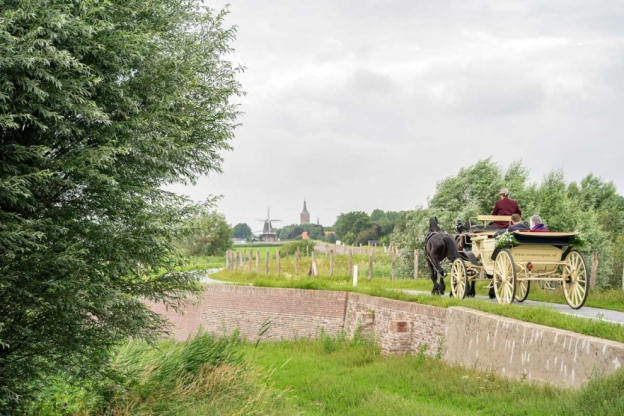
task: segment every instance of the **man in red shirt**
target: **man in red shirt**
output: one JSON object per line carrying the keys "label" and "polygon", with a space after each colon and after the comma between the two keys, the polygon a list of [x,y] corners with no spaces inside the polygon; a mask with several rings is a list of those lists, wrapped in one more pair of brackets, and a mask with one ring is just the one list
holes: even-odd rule
{"label": "man in red shirt", "polygon": [[[512,216],[510,215],[516,214],[521,215],[521,211],[516,201],[508,198],[509,192],[508,188],[502,188],[499,193],[500,197],[500,201],[497,201],[491,215]],[[499,228],[506,228],[510,225],[508,222],[498,221],[491,224]]]}

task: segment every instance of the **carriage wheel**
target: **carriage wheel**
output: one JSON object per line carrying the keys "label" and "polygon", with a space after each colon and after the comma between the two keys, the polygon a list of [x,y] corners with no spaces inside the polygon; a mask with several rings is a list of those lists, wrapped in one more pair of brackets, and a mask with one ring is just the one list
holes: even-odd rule
{"label": "carriage wheel", "polygon": [[578,250],[573,250],[565,257],[566,263],[563,267],[563,287],[566,300],[569,306],[574,309],[578,309],[583,306],[587,298],[589,292],[588,275],[585,258]]}
{"label": "carriage wheel", "polygon": [[515,300],[517,302],[522,302],[526,300],[528,296],[530,290],[530,286],[531,282],[529,281],[522,281],[518,280],[517,283],[516,287]]}
{"label": "carriage wheel", "polygon": [[515,265],[512,257],[508,250],[504,249],[497,255],[494,266],[493,281],[495,295],[499,304],[509,304],[514,300],[516,289],[516,274]]}
{"label": "carriage wheel", "polygon": [[466,294],[467,280],[467,272],[463,259],[457,258],[453,263],[451,267],[451,291],[453,296],[459,299],[464,299]]}

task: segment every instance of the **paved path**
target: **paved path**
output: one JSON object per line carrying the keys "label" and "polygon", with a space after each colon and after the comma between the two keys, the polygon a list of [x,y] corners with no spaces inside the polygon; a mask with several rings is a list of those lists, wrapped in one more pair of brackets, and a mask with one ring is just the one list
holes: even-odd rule
{"label": "paved path", "polygon": [[[591,319],[597,319],[624,325],[624,312],[619,312],[611,310],[589,307],[585,306],[577,310],[572,309],[566,304],[561,304],[535,301],[531,300],[527,300],[521,303],[515,302],[513,304],[531,307],[545,307],[554,309],[564,314],[583,317]],[[210,269],[200,272],[200,282],[208,284],[229,284],[228,282],[217,280],[210,278],[209,275],[215,273],[223,269]],[[431,295],[429,291],[411,290],[401,290],[410,294],[420,294]],[[476,298],[482,300],[493,302],[497,300],[490,300],[488,296],[477,295]]]}
{"label": "paved path", "polygon": [[[611,310],[589,307],[585,306],[577,310],[571,308],[566,304],[562,304],[527,300],[521,303],[514,302],[515,305],[521,305],[529,307],[545,307],[554,309],[564,314],[578,316],[593,319],[597,319],[617,323],[624,325],[624,312],[619,312]],[[413,290],[402,290],[405,292],[411,294],[422,294],[431,295],[431,293],[427,291]],[[488,301],[495,303],[497,300],[490,300],[488,296],[477,295],[475,298]]]}

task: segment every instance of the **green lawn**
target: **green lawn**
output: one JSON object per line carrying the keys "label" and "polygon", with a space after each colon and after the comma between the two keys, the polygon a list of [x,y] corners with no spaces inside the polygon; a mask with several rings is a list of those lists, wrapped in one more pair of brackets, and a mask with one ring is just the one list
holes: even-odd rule
{"label": "green lawn", "polygon": [[255,363],[271,372],[271,382],[274,387],[285,391],[299,414],[314,415],[606,415],[621,415],[624,411],[624,400],[620,393],[624,386],[624,370],[580,392],[503,379],[492,374],[447,365],[440,360],[421,355],[385,358],[380,357],[377,348],[358,340],[353,342],[326,337],[322,340],[270,343],[262,343],[256,352],[251,346],[247,347],[248,356],[256,355]]}
{"label": "green lawn", "polygon": [[624,414],[624,368],[607,378],[594,380],[580,391],[576,391],[522,381],[504,379],[493,374],[447,365],[436,357],[427,357],[423,354],[386,358],[380,357],[379,346],[358,337],[349,340],[322,335],[319,340],[250,344],[243,344],[234,336],[219,338],[206,334],[199,334],[187,342],[163,341],[154,346],[133,339],[116,350],[112,364],[118,375],[77,385],[61,374],[43,386],[39,400],[32,405],[27,414],[42,416],[79,415],[306,415],[532,415],[608,416]]}
{"label": "green lawn", "polygon": [[[306,277],[311,265],[311,257],[301,257],[296,274],[293,256],[280,258],[280,277],[278,274],[275,249],[270,249],[269,274],[265,275],[266,248],[259,250],[259,260],[258,274],[237,273],[227,277],[242,283],[250,283],[262,276],[267,276],[262,279],[277,282]],[[398,278],[398,272],[396,272],[397,278],[391,283],[391,257],[379,251],[374,255],[373,270],[373,278],[379,278],[388,283],[386,287],[430,291],[433,287],[427,272],[420,270],[420,277],[417,281],[410,278]],[[335,255],[333,274],[330,278],[330,263],[329,256],[317,253],[315,259],[320,279],[334,281],[350,281],[349,275],[348,256],[343,254]],[[624,291],[619,290],[590,291],[587,302],[585,306],[614,310],[624,312]],[[528,299],[556,303],[567,304],[561,286],[554,290],[542,289],[536,284],[532,284]],[[358,265],[359,283],[365,285],[368,278],[369,260],[368,255],[353,255],[353,265]],[[476,286],[478,295],[488,295],[487,281],[477,281]],[[251,271],[255,272],[256,268],[254,255],[257,251],[253,250]],[[246,261],[241,271],[249,272],[249,261]],[[448,276],[445,280],[447,287],[447,292],[450,291]],[[245,251],[249,255],[249,249],[239,249]]]}

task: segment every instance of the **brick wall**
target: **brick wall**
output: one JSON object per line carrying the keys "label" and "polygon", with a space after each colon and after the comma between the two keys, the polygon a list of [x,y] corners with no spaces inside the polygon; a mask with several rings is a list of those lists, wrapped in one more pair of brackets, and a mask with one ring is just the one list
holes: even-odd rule
{"label": "brick wall", "polygon": [[528,379],[573,387],[578,387],[588,380],[593,372],[607,375],[624,365],[624,344],[600,339],[484,313],[461,307],[447,309],[413,303],[344,292],[238,286],[207,286],[201,298],[185,309],[185,315],[180,315],[157,304],[149,304],[154,311],[166,315],[173,324],[172,335],[179,340],[185,340],[201,326],[210,333],[227,334],[238,328],[241,335],[250,340],[255,340],[266,320],[270,321],[270,328],[262,338],[268,340],[316,338],[321,330],[334,336],[343,331],[351,338],[359,326],[361,335],[373,338],[381,347],[383,355],[416,354],[424,345],[429,354],[441,354],[445,361],[488,371],[495,371],[507,377]]}
{"label": "brick wall", "polygon": [[426,343],[429,353],[436,353],[444,332],[446,309],[346,292],[240,286],[215,285],[207,287],[200,300],[195,300],[181,315],[171,310],[167,311],[162,305],[150,304],[154,311],[166,315],[172,323],[172,337],[184,341],[201,327],[210,332],[229,335],[236,328],[246,339],[255,340],[262,329],[263,323],[270,322],[270,328],[262,338],[268,340],[316,338],[321,330],[334,336],[344,330],[348,337],[352,337],[356,328],[361,327],[361,335],[372,337],[380,344],[385,355],[416,353]]}
{"label": "brick wall", "polygon": [[166,315],[173,324],[172,336],[178,340],[184,340],[197,331],[200,326],[206,331],[221,334],[229,334],[236,329],[247,339],[255,340],[262,329],[263,323],[268,322],[270,326],[269,330],[263,335],[263,339],[272,340],[306,338],[314,338],[322,331],[335,336],[343,330],[347,293],[343,292],[239,286],[208,286],[200,299],[186,309],[183,316],[171,310],[166,311],[162,305],[150,304],[154,311]]}
{"label": "brick wall", "polygon": [[447,309],[414,303],[350,293],[345,319],[345,331],[348,336],[352,336],[359,324],[364,328],[370,326],[370,317],[367,326],[364,318],[373,315],[372,331],[384,354],[389,355],[417,353],[421,347],[426,346],[428,354],[436,354],[444,337]]}

